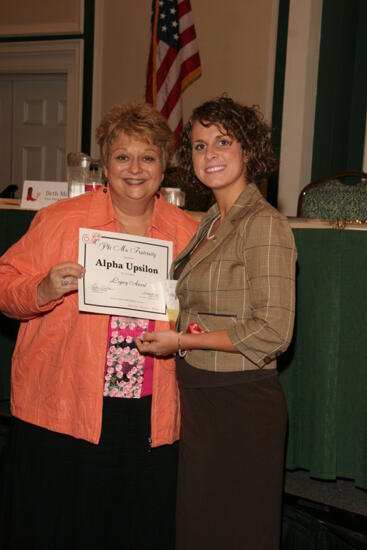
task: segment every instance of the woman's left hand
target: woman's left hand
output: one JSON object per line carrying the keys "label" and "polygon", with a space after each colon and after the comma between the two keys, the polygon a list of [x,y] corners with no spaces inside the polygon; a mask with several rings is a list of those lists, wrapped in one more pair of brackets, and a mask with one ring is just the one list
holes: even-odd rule
{"label": "woman's left hand", "polygon": [[171,331],[148,332],[142,333],[140,337],[135,339],[137,347],[140,353],[161,356],[173,355],[178,349],[178,333],[175,331],[169,330]]}

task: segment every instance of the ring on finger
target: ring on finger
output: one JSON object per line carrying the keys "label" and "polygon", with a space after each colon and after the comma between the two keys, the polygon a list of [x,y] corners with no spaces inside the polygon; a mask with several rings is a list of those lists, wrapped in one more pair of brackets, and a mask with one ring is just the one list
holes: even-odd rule
{"label": "ring on finger", "polygon": [[60,282],[61,286],[65,286],[69,285],[69,280],[66,278],[62,278]]}

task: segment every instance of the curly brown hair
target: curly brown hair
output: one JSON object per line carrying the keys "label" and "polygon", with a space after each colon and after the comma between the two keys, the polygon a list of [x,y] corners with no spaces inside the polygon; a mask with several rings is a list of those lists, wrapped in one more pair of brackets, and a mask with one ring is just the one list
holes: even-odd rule
{"label": "curly brown hair", "polygon": [[[179,166],[185,170],[186,178],[193,184],[202,186],[201,182],[196,178],[192,161],[192,149],[191,134],[194,123],[199,122],[206,127],[213,125],[220,126],[230,136],[238,141],[246,155],[246,173],[248,181],[258,183],[275,171],[277,167],[277,159],[274,153],[271,141],[271,130],[269,126],[264,120],[262,114],[257,106],[250,107],[237,103],[230,98],[222,96],[208,101],[195,108],[189,120],[184,127],[178,152],[178,158]],[[188,180],[186,186],[190,185]]]}
{"label": "curly brown hair", "polygon": [[130,136],[133,136],[156,145],[160,151],[163,173],[169,164],[173,154],[174,146],[174,141],[173,134],[168,125],[167,121],[162,114],[158,112],[149,104],[145,103],[128,102],[124,102],[115,105],[103,118],[96,130],[97,141],[100,148],[100,155],[104,167],[108,165],[110,149],[111,145],[122,132]]}

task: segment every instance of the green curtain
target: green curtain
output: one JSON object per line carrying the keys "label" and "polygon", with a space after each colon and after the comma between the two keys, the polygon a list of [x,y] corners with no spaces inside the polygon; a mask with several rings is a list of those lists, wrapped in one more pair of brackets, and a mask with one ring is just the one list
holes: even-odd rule
{"label": "green curtain", "polygon": [[286,465],[290,469],[306,469],[316,478],[333,480],[337,477],[353,479],[357,486],[367,489],[367,326],[366,322],[367,308],[367,255],[364,249],[367,244],[367,232],[329,229],[295,229],[294,233],[299,254],[297,279],[295,332],[291,347],[279,361],[280,379],[286,395],[289,413],[289,422]]}

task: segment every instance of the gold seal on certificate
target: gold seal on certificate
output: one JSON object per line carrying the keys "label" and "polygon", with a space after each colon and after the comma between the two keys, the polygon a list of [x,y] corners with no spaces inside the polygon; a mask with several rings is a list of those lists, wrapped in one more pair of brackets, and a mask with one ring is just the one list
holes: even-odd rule
{"label": "gold seal on certificate", "polygon": [[144,318],[158,320],[168,320],[166,301],[166,285],[172,260],[172,242],[157,239],[91,229],[79,228],[79,263],[84,266],[86,270],[83,278],[79,280],[79,309],[83,311]]}

